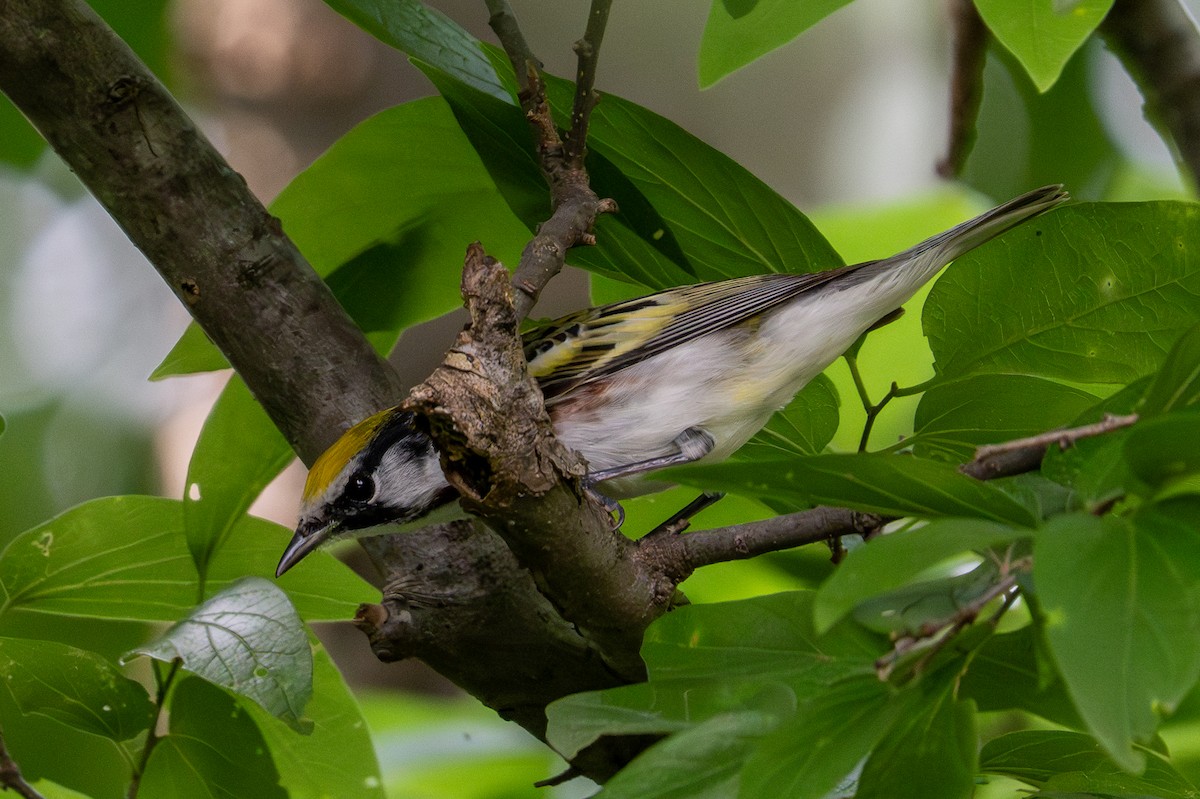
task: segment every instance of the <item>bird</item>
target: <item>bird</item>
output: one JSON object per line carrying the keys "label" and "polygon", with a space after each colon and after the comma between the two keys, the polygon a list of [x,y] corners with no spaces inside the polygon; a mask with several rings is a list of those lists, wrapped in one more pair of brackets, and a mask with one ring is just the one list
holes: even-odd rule
{"label": "bird", "polygon": [[[670,465],[724,460],[756,433],[776,410],[855,343],[863,333],[901,311],[901,305],[946,265],[964,253],[1070,198],[1058,184],[1035,189],[887,258],[810,273],[767,273],[683,286],[632,299],[586,309],[536,327],[522,337],[530,374],[539,382],[557,439],[583,455],[589,467],[586,483],[612,502],[669,487],[652,472]],[[323,543],[344,536],[392,532],[465,516],[441,469],[439,455],[431,439],[416,427],[414,414],[400,406],[385,409],[352,426],[312,464],[303,492],[297,527],[278,564],[279,577]]]}

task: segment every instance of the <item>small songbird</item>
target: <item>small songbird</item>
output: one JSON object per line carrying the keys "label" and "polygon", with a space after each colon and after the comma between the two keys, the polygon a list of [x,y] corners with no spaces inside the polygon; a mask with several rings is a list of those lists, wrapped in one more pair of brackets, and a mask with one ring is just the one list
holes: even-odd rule
{"label": "small songbird", "polygon": [[[583,454],[589,466],[589,482],[610,498],[633,496],[667,487],[645,474],[669,465],[723,460],[753,436],[773,414],[879,321],[892,314],[945,265],[976,246],[1069,199],[1061,185],[1031,191],[889,258],[807,274],[764,274],[685,286],[576,313],[537,328],[523,338],[530,372],[539,382],[558,440]],[[279,576],[321,544],[341,535],[396,531],[398,525],[426,524],[464,515],[443,473],[432,441],[415,427],[413,414],[396,407],[378,413],[350,428],[312,465],[304,491],[298,527],[279,564]]]}

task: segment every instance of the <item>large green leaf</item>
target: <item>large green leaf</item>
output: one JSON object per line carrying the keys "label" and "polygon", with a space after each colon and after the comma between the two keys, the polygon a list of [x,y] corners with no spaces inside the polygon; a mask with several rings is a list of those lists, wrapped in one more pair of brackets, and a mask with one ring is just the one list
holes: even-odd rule
{"label": "large green leaf", "polygon": [[968,461],[979,445],[1019,439],[1065,425],[1098,402],[1098,397],[1076,388],[1032,376],[1005,374],[1001,375],[980,375],[934,386],[924,393],[917,408],[914,421],[915,437],[906,440],[920,457],[937,457],[959,462]]}
{"label": "large green leaf", "polygon": [[702,88],[708,88],[726,76],[790,41],[831,13],[847,4],[851,0],[816,0],[812,2],[796,2],[792,0],[713,0],[699,50],[699,80]]}
{"label": "large green leaf", "polygon": [[261,492],[294,457],[293,451],[239,376],[234,375],[209,413],[189,463],[183,506],[184,525],[188,547],[200,575],[206,578],[209,563],[215,552],[223,545],[238,522]]}
{"label": "large green leaf", "polygon": [[352,796],[356,799],[381,799],[383,795],[379,766],[370,732],[365,723],[357,701],[347,686],[343,677],[324,648],[313,641],[313,694],[304,712],[313,725],[309,734],[301,735],[254,702],[242,701],[242,706],[256,722],[280,773],[280,782],[291,799],[315,799],[343,795]]}
{"label": "large green leaf", "polygon": [[312,692],[312,656],[304,626],[286,594],[276,585],[262,578],[248,577],[223,590],[201,605],[152,643],[136,648],[126,656],[143,655],[168,663],[179,660],[184,668],[214,684],[251,699],[268,711],[298,729],[309,726],[302,719],[303,710]]}
{"label": "large green leaf", "polygon": [[[600,219],[596,229],[597,246],[572,250],[572,264],[655,288],[771,271],[807,272],[840,265],[842,261],[807,218],[765,184],[727,157],[666,119],[642,107],[607,94],[592,114],[588,145],[591,184],[600,196],[614,198],[623,211]],[[544,183],[537,170],[526,120],[517,108],[426,69],[453,109],[514,213],[533,229],[548,215]],[[567,82],[547,77],[550,99],[561,119],[568,115],[573,91]]]}
{"label": "large green leaf", "polygon": [[977,518],[1028,526],[1035,522],[1028,509],[996,488],[961,474],[951,465],[914,457],[876,454],[826,454],[817,456],[681,467],[664,472],[674,481],[714,490],[729,490],[755,497],[775,498],[798,504],[833,504],[875,513],[928,518],[950,516]]}
{"label": "large green leaf", "polygon": [[[181,501],[142,496],[108,497],[85,503],[16,537],[0,554],[0,613],[22,611],[118,620],[172,622],[189,613],[196,603],[199,589],[197,573],[186,544]],[[377,592],[325,552],[308,557],[318,562],[294,576],[290,573],[279,580],[305,619],[350,619],[360,603]],[[247,574],[272,575],[280,553],[291,536],[291,531],[255,517],[243,517],[210,566],[207,590],[212,594]]]}
{"label": "large green leaf", "polygon": [[3,683],[23,713],[41,715],[58,720],[74,728],[120,741],[128,740],[149,727],[153,720],[155,710],[144,688],[138,683],[123,676],[117,668],[95,653],[57,642],[0,637],[0,674],[4,675]]}
{"label": "large green leaf", "polygon": [[652,746],[614,776],[595,797],[599,799],[735,799],[738,795],[741,769],[760,737],[774,725],[775,720],[769,715],[749,711],[717,715]]}
{"label": "large green leaf", "polygon": [[1018,59],[1040,91],[1047,91],[1057,80],[1067,62],[1097,27],[1113,4],[1113,0],[1075,0],[1065,3],[1054,0],[1015,3],[1010,0],[974,0],[979,13],[993,34]]}
{"label": "large green leaf", "polygon": [[235,799],[240,796],[267,799],[285,799],[288,795],[279,784],[279,773],[252,718],[223,691],[198,678],[188,678],[181,681],[172,692],[169,734],[160,739],[155,746],[142,777],[139,789],[139,796],[179,799]]}
{"label": "large green leaf", "polygon": [[548,739],[555,749],[569,757],[602,735],[661,733],[683,730],[727,712],[753,712],[779,718],[789,715],[796,701],[852,675],[873,674],[873,662],[883,650],[883,641],[852,624],[841,625],[821,636],[812,627],[812,592],[790,592],[735,602],[685,606],[653,623],[647,632],[642,654],[648,668],[649,682],[570,696],[548,706]]}
{"label": "large green leaf", "polygon": [[1039,788],[1090,795],[1152,796],[1162,799],[1195,799],[1198,790],[1162,756],[1150,749],[1140,747],[1136,750],[1146,761],[1145,771],[1136,776],[1122,771],[1092,738],[1078,732],[1063,730],[1028,730],[1005,734],[986,743],[980,754],[980,767],[983,772],[1008,776]]}
{"label": "large green leaf", "polygon": [[1157,370],[1171,346],[1200,317],[1200,206],[1185,203],[1157,202],[1129,204],[1088,204],[1059,208],[964,256],[932,287],[922,317],[939,372],[946,378],[985,373],[1017,372],[1079,383],[1126,383]]}
{"label": "large green leaf", "polygon": [[1008,543],[1033,535],[1031,530],[1011,527],[978,519],[947,519],[933,521],[923,527],[899,531],[878,537],[851,552],[818,591],[814,608],[814,622],[818,631],[825,631],[862,601],[906,584],[951,557]]}
{"label": "large green leaf", "polygon": [[1200,677],[1200,544],[1200,528],[1174,518],[1150,508],[1130,518],[1059,515],[1036,533],[1034,574],[1045,621],[1045,637],[1074,702],[1090,731],[1122,768],[1136,773],[1144,763],[1131,744],[1150,740],[1157,726],[1156,708],[1172,709]]}
{"label": "large green leaf", "polygon": [[[403,328],[436,317],[460,306],[459,284],[466,246],[481,240],[491,254],[515,266],[528,233],[497,194],[497,189],[442,99],[428,97],[386,110],[357,125],[287,186],[270,207],[317,273],[325,277],[342,305],[382,352],[391,348]],[[213,368],[212,347],[199,333],[187,332],[157,371],[156,376]]]}
{"label": "large green leaf", "polygon": [[497,97],[507,98],[508,94],[477,40],[472,35],[441,13],[416,0],[325,0],[331,7],[385,43],[434,66],[450,75],[456,80]]}

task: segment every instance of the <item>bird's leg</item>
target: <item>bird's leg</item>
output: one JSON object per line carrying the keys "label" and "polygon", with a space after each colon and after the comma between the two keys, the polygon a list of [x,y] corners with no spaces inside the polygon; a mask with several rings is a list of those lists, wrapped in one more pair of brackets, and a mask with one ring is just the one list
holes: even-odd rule
{"label": "bird's leg", "polygon": [[689,427],[679,434],[673,442],[679,451],[675,454],[657,457],[592,472],[584,477],[584,488],[596,498],[612,513],[617,515],[615,528],[619,529],[624,520],[624,512],[619,503],[595,490],[595,486],[604,481],[632,476],[670,466],[690,463],[702,458],[714,449],[715,441],[706,431],[697,427]]}

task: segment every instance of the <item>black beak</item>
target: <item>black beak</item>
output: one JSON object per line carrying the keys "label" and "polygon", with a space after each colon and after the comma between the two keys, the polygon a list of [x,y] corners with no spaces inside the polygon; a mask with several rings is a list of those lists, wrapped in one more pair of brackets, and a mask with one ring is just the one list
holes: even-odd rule
{"label": "black beak", "polygon": [[310,530],[308,525],[302,524],[288,544],[280,560],[276,570],[276,578],[280,577],[310,553],[331,538],[339,530],[336,522]]}

